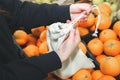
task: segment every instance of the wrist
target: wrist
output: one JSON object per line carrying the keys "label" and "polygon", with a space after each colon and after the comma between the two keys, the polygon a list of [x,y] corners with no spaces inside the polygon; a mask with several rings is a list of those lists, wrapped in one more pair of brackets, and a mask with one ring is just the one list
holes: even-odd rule
{"label": "wrist", "polygon": [[59,50],[58,49],[57,54],[62,64],[65,60],[66,60],[64,56],[65,55],[61,55],[63,54],[61,50]]}

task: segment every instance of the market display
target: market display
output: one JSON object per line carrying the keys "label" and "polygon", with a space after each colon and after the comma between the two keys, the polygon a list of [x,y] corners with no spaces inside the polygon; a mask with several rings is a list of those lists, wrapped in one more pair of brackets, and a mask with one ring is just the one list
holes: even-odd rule
{"label": "market display", "polygon": [[[86,21],[77,21],[77,23],[75,24],[78,29],[80,33],[81,40],[79,44],[78,45],[79,49],[81,49],[85,55],[94,60],[95,66],[95,68],[84,68],[79,70],[72,76],[66,79],[62,79],[59,77],[51,73],[49,73],[47,78],[43,79],[46,80],[88,80],[120,80],[120,7],[119,5],[120,1],[117,2],[117,0],[91,0],[93,1],[89,4],[96,5],[99,9],[99,12],[98,10],[98,9],[93,9],[89,15]],[[31,33],[28,33],[23,30],[16,30],[13,35],[13,36],[18,44],[19,44],[25,53],[28,57],[37,56],[43,55],[49,51],[46,35],[48,27],[48,26],[39,26],[35,28],[31,29]],[[92,34],[96,33],[97,36],[93,36]],[[78,64],[81,64],[80,61],[78,61]],[[97,28],[97,24],[99,24],[98,26]]]}

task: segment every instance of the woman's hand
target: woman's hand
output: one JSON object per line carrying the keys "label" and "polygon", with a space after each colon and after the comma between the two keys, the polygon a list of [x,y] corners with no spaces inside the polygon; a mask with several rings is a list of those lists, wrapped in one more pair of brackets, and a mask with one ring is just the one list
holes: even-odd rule
{"label": "woman's hand", "polygon": [[76,50],[80,41],[80,38],[79,33],[77,29],[72,29],[69,34],[69,35],[63,42],[60,46],[57,52],[58,56],[59,56],[62,63],[67,59],[68,59],[71,54],[73,54],[74,50]]}
{"label": "woman's hand", "polygon": [[[80,3],[76,4],[71,4],[70,7],[70,12],[71,20],[73,20],[79,16],[82,12],[87,10],[92,6],[90,4],[86,3]],[[83,17],[83,19],[84,21],[87,17],[86,13]],[[81,18],[81,20],[82,20],[82,19]]]}

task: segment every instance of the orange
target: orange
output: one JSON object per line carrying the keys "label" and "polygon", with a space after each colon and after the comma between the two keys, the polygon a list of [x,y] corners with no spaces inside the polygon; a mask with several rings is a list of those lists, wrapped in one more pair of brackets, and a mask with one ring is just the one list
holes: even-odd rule
{"label": "orange", "polygon": [[45,26],[38,26],[40,27],[32,28],[31,31],[32,35],[36,36],[34,37],[39,37],[40,33],[46,29]]}
{"label": "orange", "polygon": [[91,31],[95,31],[96,25],[94,25],[90,27],[89,30]]}
{"label": "orange", "polygon": [[119,21],[115,22],[115,24],[113,25],[113,29],[119,37],[120,29],[120,21]]}
{"label": "orange", "polygon": [[48,51],[49,50],[48,47],[47,41],[45,41],[41,43],[39,48],[40,54],[46,54]]}
{"label": "orange", "polygon": [[32,45],[28,45],[24,48],[23,49],[23,50],[28,57],[37,56],[39,55],[39,48],[37,46],[30,44]]}
{"label": "orange", "polygon": [[41,42],[46,41],[46,34],[47,30],[43,30],[45,31],[42,31],[40,35],[39,36],[39,37],[41,41]]}
{"label": "orange", "polygon": [[[111,10],[110,6],[103,2],[103,4],[102,2],[99,6],[98,4],[99,11],[100,9],[100,14],[104,14],[110,16],[111,12]],[[98,10],[96,8],[93,10],[93,14],[96,16],[98,16]]]}
{"label": "orange", "polygon": [[13,35],[13,36],[18,44],[21,45],[23,45],[27,43],[28,39],[28,34],[23,30],[16,30]]}
{"label": "orange", "polygon": [[86,23],[85,25],[86,21],[78,21],[76,24],[77,27],[85,27],[86,25]]}
{"label": "orange", "polygon": [[17,43],[21,46],[26,44],[28,42],[24,39],[15,39]]}
{"label": "orange", "polygon": [[87,49],[84,43],[83,42],[79,42],[79,46],[78,44],[79,47],[83,52],[85,55],[87,53]]}
{"label": "orange", "polygon": [[89,41],[87,45],[89,50],[90,50],[93,55],[96,56],[101,55],[103,52],[103,43],[97,38],[93,38],[93,39]]}
{"label": "orange", "polygon": [[[101,30],[107,29],[110,28],[111,24],[111,20],[110,16],[103,14],[99,15],[101,16],[100,25],[99,23],[98,29]],[[96,20],[99,20],[98,19],[98,17],[96,17]],[[99,21],[97,21],[95,21],[97,22]],[[95,22],[95,24],[96,24],[96,23]]]}
{"label": "orange", "polygon": [[80,27],[90,27],[94,24],[95,20],[95,18],[93,14],[91,12],[88,16],[87,20],[85,21],[81,21],[77,22],[77,26]]}
{"label": "orange", "polygon": [[110,6],[108,5],[104,2],[100,4],[98,5],[100,6],[98,6],[100,10],[101,14],[103,14],[110,15],[112,11],[111,10]]}
{"label": "orange", "polygon": [[99,70],[94,70],[91,75],[92,75],[92,80],[98,80],[101,76],[105,75]]}
{"label": "orange", "polygon": [[102,60],[107,56],[103,54],[100,55],[96,56],[96,60],[100,63],[102,62]]}
{"label": "orange", "polygon": [[90,72],[91,74],[94,70],[94,68],[81,68],[84,69]]}
{"label": "orange", "polygon": [[104,75],[97,80],[117,80],[112,76],[108,75]]}
{"label": "orange", "polygon": [[84,68],[87,70],[91,73],[94,71],[94,68]]}
{"label": "orange", "polygon": [[41,38],[38,38],[36,44],[39,48],[41,44],[42,43],[40,39]]}
{"label": "orange", "polygon": [[81,69],[73,75],[72,80],[92,80],[92,77],[89,71],[85,69]]}
{"label": "orange", "polygon": [[86,27],[90,27],[94,24],[95,20],[95,18],[93,14],[91,12],[88,16],[86,24]]}
{"label": "orange", "polygon": [[102,59],[102,62],[100,64],[100,69],[103,74],[112,76],[116,76],[120,74],[120,67],[119,63],[116,58],[112,57],[105,57],[103,61]]}
{"label": "orange", "polygon": [[87,28],[83,27],[78,27],[78,29],[80,36],[84,36],[88,34],[89,32],[89,30]]}
{"label": "orange", "polygon": [[35,45],[36,43],[36,39],[32,34],[28,34],[28,38],[27,45],[31,44]]}
{"label": "orange", "polygon": [[115,57],[119,63],[120,65],[120,54],[116,55]]}
{"label": "orange", "polygon": [[119,38],[120,40],[120,30],[118,33]]}
{"label": "orange", "polygon": [[104,53],[107,55],[111,56],[115,56],[119,54],[120,54],[120,41],[116,40],[112,39],[114,40],[111,39],[109,40],[107,40],[104,44],[104,48],[103,46],[104,50]]}
{"label": "orange", "polygon": [[48,76],[42,80],[56,80],[53,74],[52,73],[48,73]]}
{"label": "orange", "polygon": [[115,32],[113,30],[109,29],[104,29],[106,30],[101,31],[99,37],[99,38],[103,43],[108,40],[111,39],[116,39],[117,41],[117,36]]}

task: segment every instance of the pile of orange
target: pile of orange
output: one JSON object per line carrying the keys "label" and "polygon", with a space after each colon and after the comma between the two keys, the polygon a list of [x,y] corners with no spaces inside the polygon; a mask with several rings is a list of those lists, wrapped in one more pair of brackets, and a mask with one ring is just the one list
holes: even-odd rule
{"label": "pile of orange", "polygon": [[13,36],[18,44],[19,44],[20,46],[25,46],[21,48],[23,48],[23,50],[28,57],[37,56],[42,55],[40,54],[44,54],[48,52],[48,46],[46,40],[46,26],[38,26],[40,27],[33,28],[31,29],[31,33],[28,34],[28,33],[23,30],[16,30],[13,35]]}
{"label": "pile of orange", "polygon": [[[89,41],[87,45],[92,54],[97,58],[95,59],[99,62],[100,66],[100,69],[99,69],[102,74],[106,76],[105,77],[101,77],[101,79],[91,79],[94,80],[109,80],[110,77],[110,80],[117,80],[113,77],[120,76],[120,38],[118,33],[119,31],[120,25],[120,21],[116,21],[118,22],[115,22],[111,29],[105,29],[100,31],[102,32],[100,32],[98,37],[97,38],[93,38],[93,39]],[[101,42],[98,42],[99,41]]]}
{"label": "pile of orange", "polygon": [[90,40],[87,44],[88,49],[92,52],[90,53],[93,54],[100,65],[100,68],[96,70],[92,69],[93,70],[85,69],[81,69],[73,75],[70,79],[73,80],[116,80],[115,76],[120,76],[120,40],[119,33],[118,35],[119,29],[120,21],[117,21],[113,26],[113,28],[109,29],[105,29],[101,30],[101,31],[98,36],[97,38],[94,38]]}

